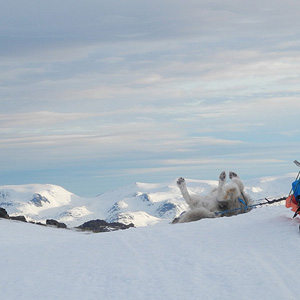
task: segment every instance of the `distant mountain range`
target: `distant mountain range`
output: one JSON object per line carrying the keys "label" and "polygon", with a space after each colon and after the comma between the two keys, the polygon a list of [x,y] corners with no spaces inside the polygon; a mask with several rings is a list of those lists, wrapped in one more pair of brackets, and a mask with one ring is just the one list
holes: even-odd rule
{"label": "distant mountain range", "polygon": [[[65,224],[69,227],[75,227],[87,221],[95,219],[100,219],[110,222],[120,222],[126,224],[133,223],[136,227],[152,225],[163,222],[170,222],[188,208],[187,205],[183,199],[176,185],[176,178],[168,183],[142,183],[138,182],[107,192],[95,197],[89,198],[80,197],[70,192],[59,186],[48,184],[35,184],[8,186],[0,186],[0,207],[5,208],[10,216],[24,215],[28,221],[40,222],[45,223],[47,219],[54,219]],[[246,192],[252,197],[255,202],[266,197],[278,197],[287,195],[291,188],[291,184],[295,178],[296,174],[288,174],[278,177],[266,177],[248,180],[244,180]],[[217,181],[211,180],[197,180],[187,179],[188,188],[194,193],[201,193],[205,194],[209,192],[211,188],[217,185]]]}

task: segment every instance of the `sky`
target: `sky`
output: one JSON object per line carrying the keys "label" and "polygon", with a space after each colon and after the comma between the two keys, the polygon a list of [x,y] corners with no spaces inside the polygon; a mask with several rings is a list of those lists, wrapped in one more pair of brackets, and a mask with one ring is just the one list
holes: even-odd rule
{"label": "sky", "polygon": [[37,0],[0,0],[1,7],[0,14],[0,185],[36,183],[57,184],[80,196],[93,196],[133,182],[160,182],[173,180],[181,176],[193,179],[217,179],[220,172],[234,170],[243,178],[280,175],[298,171],[292,160],[300,158],[299,124],[300,102],[300,2],[292,0],[228,1],[180,0],[116,0],[112,1],[92,0]]}

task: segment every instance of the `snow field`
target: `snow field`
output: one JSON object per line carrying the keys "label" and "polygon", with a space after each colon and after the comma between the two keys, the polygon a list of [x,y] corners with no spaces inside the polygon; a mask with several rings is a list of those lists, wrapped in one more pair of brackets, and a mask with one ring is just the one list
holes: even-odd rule
{"label": "snow field", "polygon": [[300,252],[299,235],[298,231],[299,219],[292,219],[292,212],[281,205],[255,209],[249,213],[228,218],[209,219],[183,224],[158,224],[154,226],[143,227],[108,233],[90,234],[68,230],[50,228],[8,220],[0,220],[1,257],[0,270],[1,297],[8,300],[21,299],[60,299],[69,300],[84,299],[88,300],[105,299],[109,300],[122,299],[133,300],[154,299],[158,300],[195,299],[269,299],[299,299],[296,285],[299,272],[296,255]]}

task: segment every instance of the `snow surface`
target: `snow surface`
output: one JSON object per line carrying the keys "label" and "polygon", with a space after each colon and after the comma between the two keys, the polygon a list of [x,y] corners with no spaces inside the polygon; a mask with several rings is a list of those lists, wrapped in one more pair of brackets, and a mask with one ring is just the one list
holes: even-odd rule
{"label": "snow surface", "polygon": [[58,229],[1,219],[0,224],[1,253],[0,270],[1,299],[13,300],[18,299],[30,300],[35,299],[62,299],[66,300],[85,299],[133,300],[152,299],[161,300],[192,299],[279,299],[298,299],[297,282],[299,272],[297,264],[297,255],[300,251],[298,227],[300,222],[298,218],[292,219],[292,213],[283,205],[256,209],[248,213],[228,218],[208,219],[190,223],[172,225],[168,224],[135,228],[110,233],[88,234],[72,230]]}
{"label": "snow surface", "polygon": [[[299,272],[297,264],[297,254],[300,253],[299,218],[292,219],[293,213],[282,204],[254,209],[249,213],[227,218],[206,219],[190,223],[172,225],[165,222],[159,222],[152,226],[133,228],[126,230],[107,233],[89,234],[72,230],[50,228],[22,222],[0,219],[1,258],[0,263],[0,287],[1,299],[13,300],[52,299],[74,300],[79,299],[93,300],[104,299],[111,300],[120,299],[133,300],[153,299],[157,300],[208,299],[262,299],[267,300],[298,299],[297,282]],[[256,195],[262,195],[263,191],[269,194],[275,187],[269,190],[274,182],[285,190],[278,189],[278,193],[287,194],[291,184],[287,176],[283,178],[271,178],[254,182],[249,188]],[[131,192],[131,188],[127,187],[116,193],[123,195],[124,189]],[[162,186],[156,186],[151,188],[162,191]],[[289,183],[287,187],[283,183],[285,179]],[[196,190],[200,182],[194,182]],[[125,203],[119,203],[122,208]]]}

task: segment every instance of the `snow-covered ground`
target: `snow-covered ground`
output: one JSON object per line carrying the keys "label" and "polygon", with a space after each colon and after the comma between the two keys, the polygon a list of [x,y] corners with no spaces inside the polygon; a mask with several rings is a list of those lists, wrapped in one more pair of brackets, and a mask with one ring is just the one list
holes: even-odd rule
{"label": "snow-covered ground", "polygon": [[[157,300],[196,299],[262,299],[266,300],[299,299],[297,288],[297,280],[299,272],[297,264],[297,254],[300,253],[299,218],[292,219],[293,213],[282,204],[259,208],[248,213],[228,218],[208,219],[190,223],[172,225],[165,221],[157,222],[155,226],[148,226],[107,233],[90,234],[73,230],[58,229],[4,219],[0,219],[0,238],[1,242],[0,255],[0,299],[12,300],[55,299],[72,300],[81,299],[92,300],[105,299],[110,300],[119,299],[134,300],[153,299]],[[54,211],[70,202],[74,196],[78,205],[82,203],[74,195],[58,187],[48,186],[45,193],[45,186],[31,186],[2,187],[3,199],[14,199],[26,207],[34,192],[42,194],[46,198],[36,197],[36,205],[40,201]],[[125,195],[143,195],[139,204],[146,203],[151,199],[151,206],[155,206],[155,202],[166,201],[166,195],[178,201],[175,186],[140,184],[125,187],[106,194],[113,198],[103,211],[108,211],[112,202],[120,201],[120,207],[137,206],[133,198],[121,198]],[[248,191],[255,200],[267,196],[280,196],[288,193],[295,174],[291,174],[278,178],[264,178],[245,182]],[[188,180],[189,185],[194,192],[203,192],[216,183],[209,181]],[[43,206],[35,205],[37,216]],[[25,203],[21,198],[27,195]],[[95,198],[88,200],[93,202]]]}
{"label": "snow-covered ground", "polygon": [[142,227],[107,233],[90,234],[63,229],[57,229],[9,220],[0,219],[0,237],[1,241],[0,256],[0,291],[1,299],[11,300],[56,299],[70,300],[83,299],[90,300],[97,299],[118,300],[122,299],[133,300],[220,299],[224,300],[257,299],[271,300],[298,299],[297,281],[299,273],[297,256],[300,252],[299,219],[292,219],[293,213],[281,205],[255,209],[248,213],[228,218],[206,219],[196,222],[174,225],[163,223],[152,226]]}

